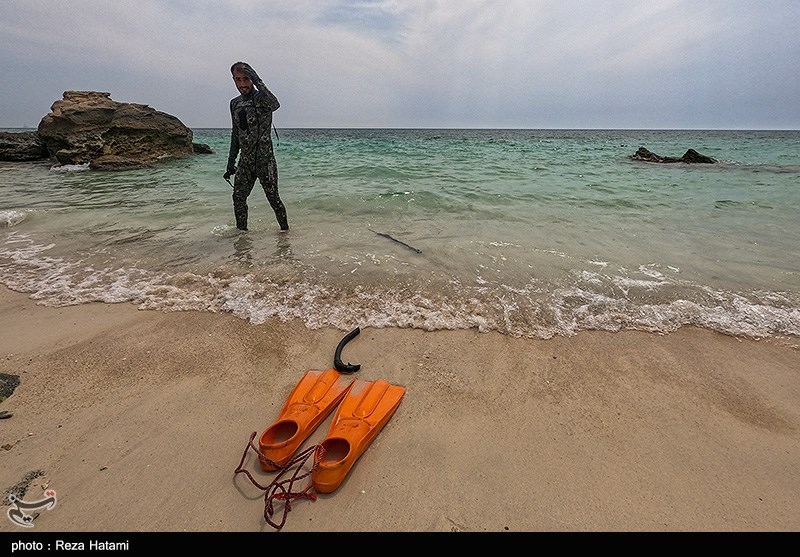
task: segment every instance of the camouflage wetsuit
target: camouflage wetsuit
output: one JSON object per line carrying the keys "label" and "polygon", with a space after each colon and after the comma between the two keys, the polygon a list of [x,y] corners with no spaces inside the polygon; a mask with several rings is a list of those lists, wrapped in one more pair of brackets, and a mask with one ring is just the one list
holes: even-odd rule
{"label": "camouflage wetsuit", "polygon": [[269,202],[274,211],[281,230],[288,230],[287,213],[278,193],[278,175],[271,137],[272,114],[280,105],[277,98],[264,84],[259,78],[254,81],[255,87],[247,96],[240,95],[230,101],[232,128],[228,166],[229,173],[235,167],[236,157],[241,149],[238,167],[235,171],[233,202],[237,228],[247,231],[248,211],[247,200],[258,178]]}

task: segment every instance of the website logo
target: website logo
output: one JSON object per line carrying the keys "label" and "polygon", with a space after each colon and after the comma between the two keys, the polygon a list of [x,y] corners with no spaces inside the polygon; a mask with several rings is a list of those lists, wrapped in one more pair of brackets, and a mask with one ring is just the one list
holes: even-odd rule
{"label": "website logo", "polygon": [[12,505],[7,512],[9,519],[16,525],[28,528],[34,528],[33,520],[38,516],[40,510],[52,510],[56,505],[57,500],[55,490],[48,490],[44,492],[45,498],[34,501],[25,501],[12,494],[8,498]]}

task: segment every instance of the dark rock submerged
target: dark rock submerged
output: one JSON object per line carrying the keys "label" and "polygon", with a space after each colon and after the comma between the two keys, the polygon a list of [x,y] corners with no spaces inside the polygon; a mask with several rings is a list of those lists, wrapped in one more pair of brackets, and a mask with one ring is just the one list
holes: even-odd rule
{"label": "dark rock submerged", "polygon": [[48,158],[48,151],[37,132],[0,132],[0,161],[21,162],[42,160]]}
{"label": "dark rock submerged", "polygon": [[718,162],[717,160],[699,153],[695,149],[690,149],[681,157],[665,157],[656,154],[641,146],[635,154],[630,157],[633,160],[660,163],[690,163],[713,164]]}

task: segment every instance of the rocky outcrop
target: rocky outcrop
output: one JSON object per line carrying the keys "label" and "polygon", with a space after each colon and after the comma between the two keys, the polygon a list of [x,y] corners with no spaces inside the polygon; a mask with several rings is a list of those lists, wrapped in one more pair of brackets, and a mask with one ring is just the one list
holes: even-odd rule
{"label": "rocky outcrop", "polygon": [[37,132],[0,132],[0,161],[10,161],[17,162],[43,160],[48,158],[48,151]]}
{"label": "rocky outcrop", "polygon": [[42,119],[38,127],[38,135],[46,147],[51,159],[63,165],[89,163],[90,168],[109,170],[150,166],[161,161],[189,156],[194,153],[193,132],[176,117],[156,110],[147,105],[131,103],[120,103],[111,99],[109,93],[90,91],[65,91],[62,99],[52,105],[51,112]]}
{"label": "rocky outcrop", "polygon": [[694,163],[713,164],[718,162],[717,160],[699,153],[693,149],[687,150],[685,154],[680,158],[674,157],[664,157],[656,154],[641,146],[635,154],[630,157],[633,160],[661,163],[674,163],[678,162],[687,163]]}

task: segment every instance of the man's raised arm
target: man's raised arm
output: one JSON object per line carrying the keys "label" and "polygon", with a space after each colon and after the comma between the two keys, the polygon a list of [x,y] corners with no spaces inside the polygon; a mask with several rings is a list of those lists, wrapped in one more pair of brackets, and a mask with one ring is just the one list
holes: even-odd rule
{"label": "man's raised arm", "polygon": [[255,86],[262,95],[262,98],[260,104],[271,111],[277,110],[281,106],[277,98],[266,86],[259,76],[252,67],[246,64],[243,69],[246,76],[253,82]]}

